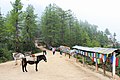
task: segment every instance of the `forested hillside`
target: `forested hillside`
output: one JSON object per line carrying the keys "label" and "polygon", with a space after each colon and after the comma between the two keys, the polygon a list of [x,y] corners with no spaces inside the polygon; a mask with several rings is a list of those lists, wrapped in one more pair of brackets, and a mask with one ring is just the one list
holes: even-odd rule
{"label": "forested hillside", "polygon": [[[49,4],[51,5],[47,6],[41,18],[40,28],[43,41],[48,44],[53,46],[66,45],[70,46],[77,45],[95,47],[93,46],[101,47],[99,46],[107,47],[109,40],[106,33],[103,31],[98,30],[98,26],[93,24],[91,24],[86,21],[84,22],[80,20],[80,21],[74,16],[72,11],[70,10],[65,11],[56,5],[54,3],[53,5]],[[107,28],[108,32],[110,31]]]}
{"label": "forested hillside", "polygon": [[47,6],[39,20],[37,14],[34,13],[34,8],[32,5],[28,5],[28,6],[24,12],[22,9],[24,5],[21,2],[21,0],[17,0],[13,3],[11,3],[13,9],[9,11],[7,15],[5,16],[2,15],[2,12],[0,12],[0,62],[1,62],[13,59],[11,53],[16,51],[18,52],[33,51],[35,50],[35,47],[34,42],[36,38],[41,40],[46,44],[51,46],[55,46],[66,45],[72,47],[73,45],[77,45],[95,47],[109,47],[110,43],[111,45],[113,41],[108,38],[108,36],[110,33],[108,29],[105,30],[107,31],[102,31],[98,30],[98,26],[93,24],[91,24],[86,21],[81,21],[79,18],[79,20],[76,18],[71,10],[64,11],[63,9],[54,4],[51,4]]}

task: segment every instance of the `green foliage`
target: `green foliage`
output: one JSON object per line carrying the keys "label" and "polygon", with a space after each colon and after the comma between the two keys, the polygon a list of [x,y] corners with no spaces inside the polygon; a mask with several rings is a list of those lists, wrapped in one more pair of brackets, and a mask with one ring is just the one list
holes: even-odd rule
{"label": "green foliage", "polygon": [[106,34],[101,31],[99,31],[97,30],[98,26],[89,24],[87,21],[83,22],[84,21],[78,21],[73,15],[71,10],[69,10],[65,11],[60,8],[56,5],[54,4],[50,4],[45,10],[41,18],[41,24],[40,22],[41,28],[41,33],[42,37],[41,37],[45,43],[51,45],[51,46],[66,45],[72,47],[74,45],[88,46],[93,47],[98,47],[102,46],[105,47],[108,43],[108,38]]}
{"label": "green foliage", "polygon": [[22,39],[23,47],[23,51],[29,51],[34,49],[35,48],[34,43],[34,39],[36,36],[38,27],[37,29],[37,23],[36,19],[37,17],[34,13],[34,9],[32,5],[28,5],[28,7],[27,7],[25,12],[23,13],[24,19],[23,24],[22,31],[21,35],[22,33]]}
{"label": "green foliage", "polygon": [[13,3],[11,3],[13,8],[12,10],[8,12],[8,14],[4,17],[0,14],[0,56],[0,61],[4,61],[11,60],[11,53],[15,51],[24,52],[28,51],[32,51],[33,53],[40,52],[41,52],[40,50],[35,48],[34,42],[36,38],[41,40],[40,42],[47,44],[47,46],[56,46],[64,45],[72,47],[72,46],[77,45],[92,47],[100,47],[100,46],[104,47],[108,46],[109,39],[108,39],[107,35],[110,33],[108,29],[107,28],[105,32],[97,30],[98,26],[90,24],[86,21],[80,21],[74,16],[72,11],[70,10],[66,10],[66,11],[54,4],[51,4],[47,6],[43,14],[42,15],[40,20],[38,24],[37,17],[37,16],[34,12],[34,8],[32,5],[28,5],[28,6],[26,9],[26,11],[22,11],[23,6],[21,2],[21,0],[15,0],[15,2]]}
{"label": "green foliage", "polygon": [[[4,62],[8,60],[11,60],[12,59],[12,55],[10,54],[15,51],[16,51],[24,53],[26,51],[40,52],[39,50],[35,48],[34,41],[35,36],[36,38],[37,31],[37,27],[38,27],[36,23],[37,23],[36,18],[37,17],[34,13],[34,9],[32,5],[29,5],[24,13],[22,11],[22,6],[23,8],[21,1],[22,0],[17,0],[13,3],[11,3],[13,8],[10,12],[9,11],[5,18],[4,19],[0,13],[0,33],[1,31],[0,36],[0,62]],[[30,15],[29,16],[29,17],[26,16]]]}
{"label": "green foliage", "polygon": [[108,28],[105,29],[105,34],[107,35],[111,35],[110,30],[109,32]]}
{"label": "green foliage", "polygon": [[0,57],[0,63],[3,62],[5,62],[9,60],[12,60],[12,56],[11,51],[4,47],[5,48],[1,48],[0,50],[0,54],[2,54]]}

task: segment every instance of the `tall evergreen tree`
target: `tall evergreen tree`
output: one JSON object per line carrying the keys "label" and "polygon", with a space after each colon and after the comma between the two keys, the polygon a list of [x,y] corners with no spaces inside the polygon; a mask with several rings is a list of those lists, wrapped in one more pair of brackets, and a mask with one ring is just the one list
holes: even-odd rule
{"label": "tall evergreen tree", "polygon": [[12,34],[14,35],[15,41],[15,51],[20,51],[20,26],[19,22],[20,24],[19,18],[20,20],[20,16],[22,12],[22,6],[23,8],[21,1],[22,0],[17,0],[13,3],[11,3],[13,8],[13,9],[14,10],[10,11],[11,17],[11,23],[13,27],[14,30],[12,31],[16,33]]}
{"label": "tall evergreen tree", "polygon": [[24,18],[22,32],[22,38],[24,43],[23,46],[24,51],[29,51],[34,49],[34,39],[36,38],[37,30],[37,21],[36,20],[37,16],[34,12],[34,9],[32,5],[28,5],[28,7],[27,7],[25,12],[24,13]]}
{"label": "tall evergreen tree", "polygon": [[41,28],[43,40],[48,44],[53,46],[58,45],[62,45],[60,44],[65,45],[72,46],[77,44],[80,45],[85,46],[89,46],[93,47],[96,46],[100,46],[104,44],[106,45],[108,41],[108,37],[102,33],[97,30],[98,26],[89,24],[86,20],[85,22],[81,21],[79,22],[73,15],[71,10],[69,10],[65,11],[60,8],[54,4],[52,6],[51,3],[48,7],[47,6],[43,15],[42,14],[41,23]]}
{"label": "tall evergreen tree", "polygon": [[107,35],[111,35],[111,34],[108,28],[105,29],[105,34]]}

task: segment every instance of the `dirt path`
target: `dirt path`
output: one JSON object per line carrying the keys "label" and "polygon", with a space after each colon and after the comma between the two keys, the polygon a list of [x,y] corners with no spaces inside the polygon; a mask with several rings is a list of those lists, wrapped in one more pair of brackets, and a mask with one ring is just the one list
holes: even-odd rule
{"label": "dirt path", "polygon": [[75,63],[75,59],[74,58],[70,59],[69,60],[67,55],[66,58],[64,55],[62,56],[59,55],[59,53],[57,53],[54,55],[52,55],[51,51],[48,51],[47,49],[47,56],[48,62],[41,61],[38,65],[38,72],[35,71],[35,65],[29,65],[27,66],[28,72],[22,72],[21,67],[20,65],[15,66],[14,63],[14,61],[12,61],[0,64],[0,80],[111,80],[111,79],[106,77],[101,74],[94,72],[92,72],[92,71],[81,66],[77,63]]}

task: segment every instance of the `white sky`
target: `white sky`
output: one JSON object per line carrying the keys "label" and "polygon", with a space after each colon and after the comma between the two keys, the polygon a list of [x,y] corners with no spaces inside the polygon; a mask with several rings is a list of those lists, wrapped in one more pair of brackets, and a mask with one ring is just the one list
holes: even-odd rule
{"label": "white sky", "polygon": [[[114,31],[115,32],[117,36],[116,37],[117,40],[120,41],[120,32],[119,34],[120,26],[120,0],[21,0],[23,4],[24,8],[25,11],[25,7],[26,8],[28,4],[32,4],[34,6],[36,14],[41,15],[45,8],[47,6],[51,3],[54,3],[60,7],[65,10],[71,9],[74,14],[78,19],[83,21],[86,20],[91,24],[93,24],[98,25],[99,29],[100,30],[104,31],[107,27],[113,35]],[[11,7],[10,1],[16,1],[14,0],[0,0],[0,6],[2,14],[4,14],[4,15],[9,11],[11,10],[12,6]]]}

